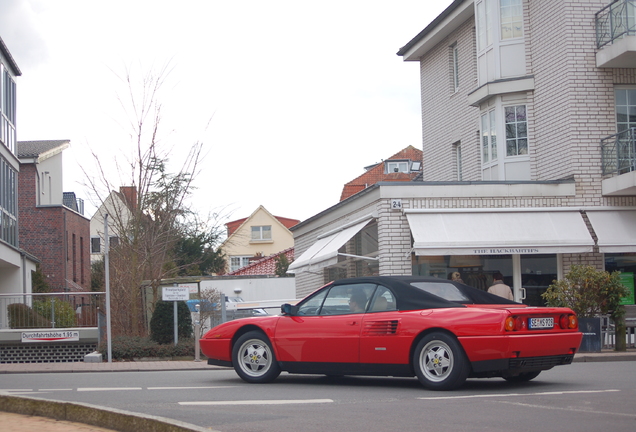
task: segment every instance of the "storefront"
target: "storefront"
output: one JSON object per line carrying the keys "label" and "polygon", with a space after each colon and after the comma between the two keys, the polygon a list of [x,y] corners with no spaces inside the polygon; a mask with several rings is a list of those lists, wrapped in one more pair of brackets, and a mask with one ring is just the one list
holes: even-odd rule
{"label": "storefront", "polygon": [[[491,286],[494,272],[502,272],[505,283],[513,289],[515,300],[534,306],[544,305],[541,295],[555,280],[562,279],[571,265],[584,264],[632,274],[636,273],[636,207],[581,207],[573,204],[574,189],[571,184],[562,182],[545,184],[434,185],[398,184],[388,182],[370,188],[294,227],[297,257],[290,267],[290,271],[296,274],[297,295],[304,296],[330,280],[370,275],[413,275],[432,276],[447,279],[455,272],[459,272],[464,283],[486,291]],[[547,202],[553,206],[540,207]]]}

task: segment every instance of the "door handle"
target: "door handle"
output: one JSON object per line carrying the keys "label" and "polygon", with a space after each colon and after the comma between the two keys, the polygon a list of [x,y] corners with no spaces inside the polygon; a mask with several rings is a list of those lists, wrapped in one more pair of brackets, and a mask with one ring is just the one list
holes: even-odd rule
{"label": "door handle", "polygon": [[347,324],[352,326],[357,325],[357,321],[348,321]]}

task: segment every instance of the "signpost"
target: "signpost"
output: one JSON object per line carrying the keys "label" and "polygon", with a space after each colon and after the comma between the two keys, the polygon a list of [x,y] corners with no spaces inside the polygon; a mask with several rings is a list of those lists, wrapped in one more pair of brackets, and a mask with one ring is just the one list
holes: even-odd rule
{"label": "signpost", "polygon": [[162,301],[173,301],[174,327],[174,345],[176,346],[178,342],[178,316],[177,301],[185,301],[189,300],[189,287],[162,287]]}

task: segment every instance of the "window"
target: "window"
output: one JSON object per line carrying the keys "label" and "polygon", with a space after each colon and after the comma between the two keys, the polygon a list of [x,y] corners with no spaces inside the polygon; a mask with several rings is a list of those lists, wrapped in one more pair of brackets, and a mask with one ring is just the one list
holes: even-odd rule
{"label": "window", "polygon": [[91,237],[91,253],[101,253],[101,241],[100,237]]}
{"label": "window", "polygon": [[493,0],[483,0],[477,3],[477,28],[478,50],[483,51],[493,43],[492,36],[492,19],[490,11]]}
{"label": "window", "polygon": [[396,301],[393,293],[387,288],[382,286],[378,286],[371,303],[369,310],[371,312],[378,312],[396,310]]}
{"label": "window", "polygon": [[0,65],[0,97],[0,141],[4,143],[11,152],[15,154],[16,136],[15,132],[16,110],[16,85],[8,70]]}
{"label": "window", "polygon": [[118,246],[119,246],[119,237],[115,236],[110,236],[109,239],[109,248],[114,248]]}
{"label": "window", "polygon": [[230,272],[236,271],[237,270],[249,264],[251,256],[233,256],[231,257],[230,258]]}
{"label": "window", "polygon": [[452,88],[453,92],[457,92],[459,89],[459,79],[458,50],[457,43],[450,46],[451,52],[451,70]]}
{"label": "window", "polygon": [[522,0],[501,0],[500,9],[501,40],[523,37],[523,13]]}
{"label": "window", "polygon": [[16,198],[17,184],[17,173],[12,167],[4,158],[0,157],[0,239],[14,246],[18,245],[17,232],[17,202]]}
{"label": "window", "polygon": [[409,172],[409,168],[410,162],[408,161],[386,161],[385,163],[385,167],[386,173],[400,172],[407,173]]}
{"label": "window", "polygon": [[615,102],[616,116],[617,132],[619,133],[630,129],[636,127],[636,88],[617,88],[615,91]]}
{"label": "window", "polygon": [[453,149],[455,161],[455,166],[457,174],[457,181],[463,181],[462,163],[461,142],[457,142],[453,144]]}
{"label": "window", "polygon": [[251,240],[255,241],[270,240],[272,239],[271,226],[251,226]]}
{"label": "window", "polygon": [[355,313],[365,313],[369,301],[376,287],[376,284],[352,284],[350,285],[341,285],[332,287],[329,292],[319,313],[321,315],[339,315]]}
{"label": "window", "polygon": [[506,156],[511,156],[524,155],[528,154],[527,125],[526,105],[518,105],[520,106],[505,107],[506,152]]}
{"label": "window", "polygon": [[497,159],[496,125],[495,112],[496,111],[492,110],[482,114],[481,119],[482,148],[483,162],[486,163]]}
{"label": "window", "polygon": [[317,315],[319,310],[322,305],[327,292],[326,289],[319,292],[303,302],[299,306],[298,311],[298,315]]}

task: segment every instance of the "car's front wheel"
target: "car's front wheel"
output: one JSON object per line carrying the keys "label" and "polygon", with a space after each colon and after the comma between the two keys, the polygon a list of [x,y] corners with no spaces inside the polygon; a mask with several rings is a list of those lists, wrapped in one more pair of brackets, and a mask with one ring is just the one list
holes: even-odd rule
{"label": "car's front wheel", "polygon": [[270,342],[266,335],[259,331],[250,331],[239,337],[233,347],[232,354],[232,358],[235,371],[244,381],[252,383],[263,383],[272,381],[277,378],[281,371],[280,367],[276,359]]}
{"label": "car's front wheel", "polygon": [[432,390],[451,390],[457,388],[463,384],[469,375],[470,367],[468,360],[462,348],[457,339],[452,336],[445,333],[437,332],[425,336],[417,345],[413,355],[413,365],[417,376],[421,384],[425,387]]}

